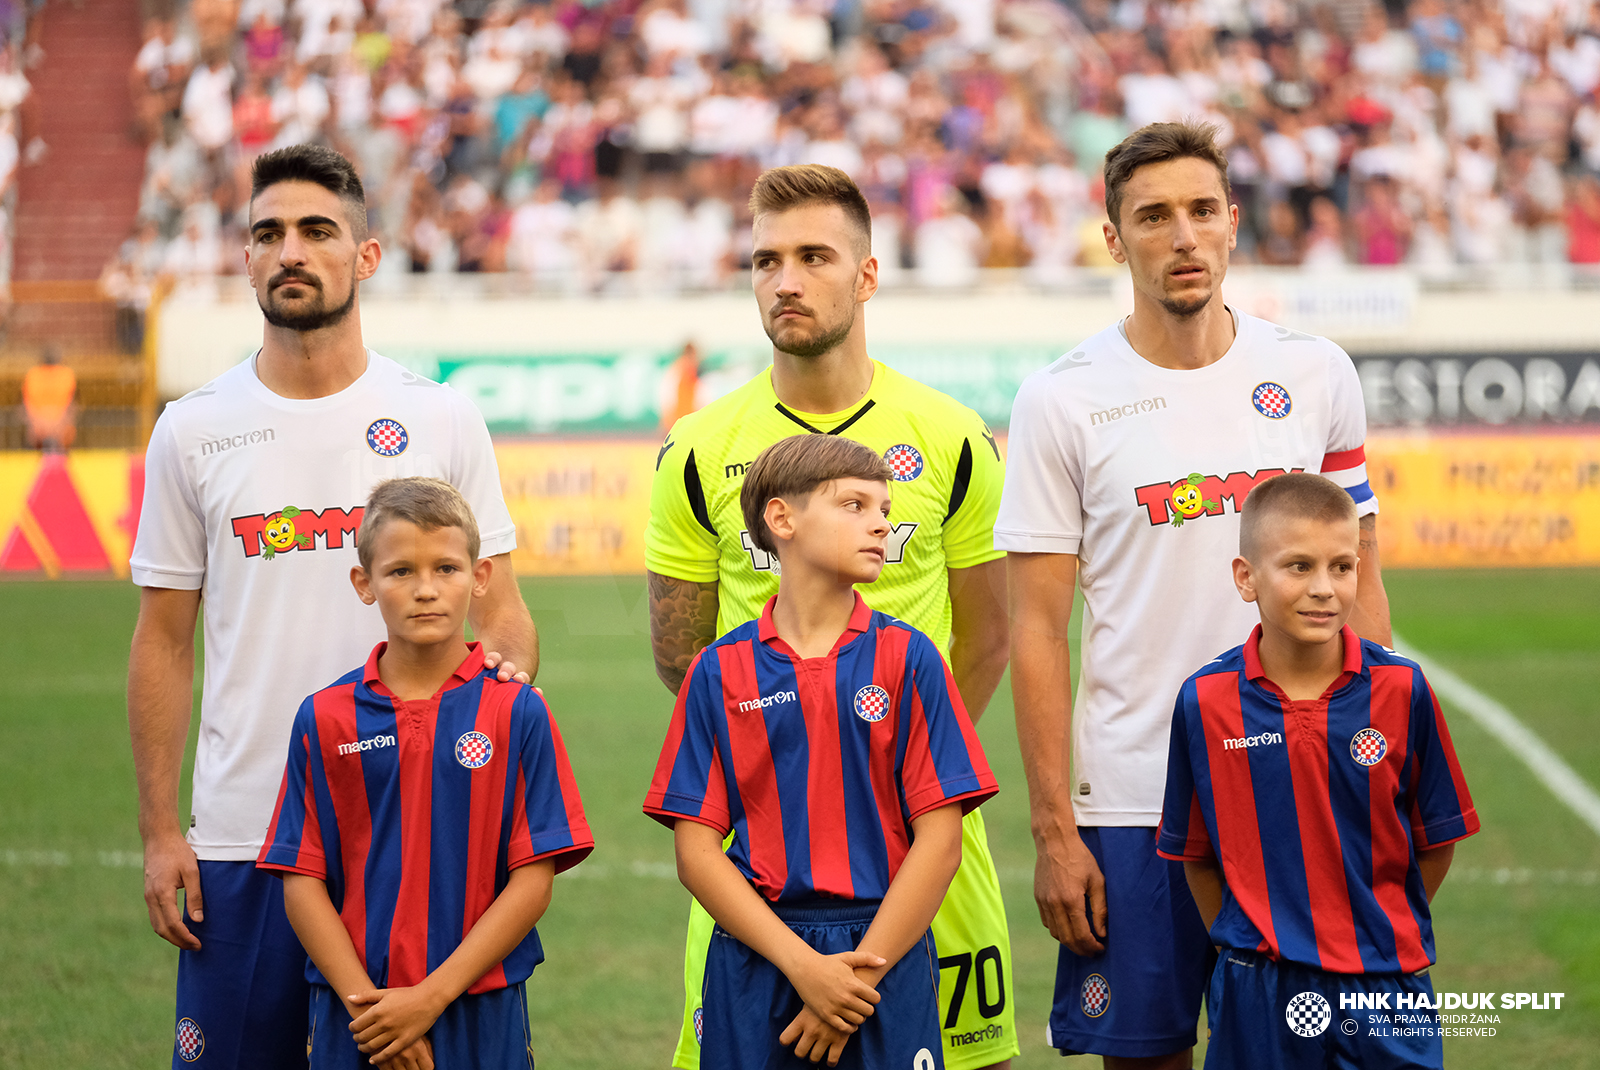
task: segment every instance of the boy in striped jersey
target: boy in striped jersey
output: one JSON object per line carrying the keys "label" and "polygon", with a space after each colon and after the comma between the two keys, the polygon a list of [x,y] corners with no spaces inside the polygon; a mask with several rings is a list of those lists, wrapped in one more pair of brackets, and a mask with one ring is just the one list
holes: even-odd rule
{"label": "boy in striped jersey", "polygon": [[734,629],[696,656],[680,694],[644,811],[674,829],[680,879],[717,922],[706,963],[702,1017],[695,1023],[706,1067],[775,1067],[806,1058],[836,1066],[943,1067],[937,1000],[938,959],[928,927],[961,860],[962,815],[996,793],[996,784],[944,660],[929,637],[867,606],[852,585],[874,581],[883,568],[889,529],[889,466],[871,449],[839,436],[807,435],[785,439],[763,451],[746,476],[740,500],[752,540],[780,562],[779,590],[756,620]]}
{"label": "boy in striped jersey", "polygon": [[1159,855],[1182,863],[1195,901],[1221,953],[1210,982],[1208,1068],[1442,1067],[1442,1048],[1427,969],[1435,960],[1429,904],[1449,869],[1455,842],[1477,832],[1479,823],[1439,707],[1418,665],[1356,635],[1345,623],[1355,602],[1358,562],[1357,506],[1347,492],[1322,476],[1300,473],[1275,477],[1256,486],[1245,503],[1233,579],[1244,601],[1257,603],[1261,622],[1246,641],[1185,681],[1174,710]]}
{"label": "boy in striped jersey", "polygon": [[379,606],[388,633],[363,666],[306,699],[295,718],[282,789],[257,865],[283,877],[285,913],[307,952],[311,1024],[307,1047],[311,1070],[355,1070],[369,1061],[396,1070],[432,1070],[439,1066],[533,1070],[524,981],[545,957],[534,926],[550,903],[553,876],[585,858],[594,847],[559,731],[538,691],[486,668],[481,645],[463,639],[468,604],[488,585],[492,562],[478,559],[479,533],[470,509],[456,489],[439,479],[409,478],[380,483],[365,507],[351,579],[362,601]]}

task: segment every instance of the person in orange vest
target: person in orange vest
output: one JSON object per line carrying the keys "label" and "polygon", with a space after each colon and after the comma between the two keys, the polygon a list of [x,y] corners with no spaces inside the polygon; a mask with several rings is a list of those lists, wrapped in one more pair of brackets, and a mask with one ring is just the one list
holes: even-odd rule
{"label": "person in orange vest", "polygon": [[662,415],[662,428],[668,431],[678,419],[695,411],[698,407],[696,400],[701,361],[699,351],[694,341],[686,341],[679,355],[667,372],[670,381],[675,383],[672,400]]}
{"label": "person in orange vest", "polygon": [[64,452],[75,439],[75,411],[76,377],[71,368],[60,363],[58,352],[52,347],[45,350],[39,363],[26,372],[22,386],[23,404],[28,426],[29,443],[48,452]]}

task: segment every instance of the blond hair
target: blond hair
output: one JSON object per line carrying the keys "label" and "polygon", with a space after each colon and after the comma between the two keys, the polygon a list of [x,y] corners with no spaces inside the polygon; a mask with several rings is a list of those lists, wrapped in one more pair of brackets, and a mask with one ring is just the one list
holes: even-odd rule
{"label": "blond hair", "polygon": [[761,173],[752,189],[748,203],[752,216],[757,222],[764,215],[783,212],[811,204],[833,205],[841,208],[859,235],[854,251],[863,260],[871,251],[871,215],[867,202],[855,182],[841,169],[819,164],[803,164],[773,168]]}
{"label": "blond hair", "polygon": [[749,468],[740,493],[740,505],[751,541],[758,548],[770,554],[777,554],[777,548],[765,520],[766,505],[775,498],[794,500],[806,497],[822,485],[840,479],[853,478],[887,483],[891,474],[888,464],[871,449],[852,440],[827,434],[804,434],[783,439],[763,450]]}
{"label": "blond hair", "polygon": [[393,520],[405,520],[426,531],[452,527],[461,529],[467,538],[469,561],[476,563],[480,547],[480,534],[471,508],[456,488],[442,480],[424,477],[410,477],[383,481],[374,487],[366,504],[357,538],[358,561],[363,570],[371,570],[377,536],[384,525]]}

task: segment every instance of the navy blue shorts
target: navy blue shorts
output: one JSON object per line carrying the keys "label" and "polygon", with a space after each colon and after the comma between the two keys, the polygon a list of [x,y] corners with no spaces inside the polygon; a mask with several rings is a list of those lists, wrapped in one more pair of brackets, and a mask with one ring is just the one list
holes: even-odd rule
{"label": "navy blue shorts", "polygon": [[307,998],[306,955],[285,915],[281,880],[250,862],[200,860],[199,865],[205,921],[195,922],[185,909],[183,921],[203,945],[199,951],[180,950],[177,985],[175,1045],[172,1063],[175,1070],[206,1066],[244,1070],[278,1070],[306,1066]]}
{"label": "navy blue shorts", "polygon": [[[1424,993],[1432,1001],[1432,981],[1424,974],[1336,974],[1289,962],[1276,962],[1257,952],[1225,949],[1212,975],[1208,997],[1210,1032],[1205,1067],[1247,1070],[1442,1070],[1442,1043],[1435,1011],[1400,1009],[1396,995],[1409,993],[1408,1006]],[[1354,1009],[1356,1002],[1379,1005],[1378,1009]],[[1364,1001],[1349,997],[1367,995]]]}
{"label": "navy blue shorts", "polygon": [[1053,1004],[1046,1041],[1064,1054],[1089,1053],[1131,1058],[1163,1056],[1195,1046],[1200,1003],[1215,952],[1189,890],[1181,863],[1160,858],[1155,851],[1156,829],[1152,827],[1080,827],[1079,832],[1105,877],[1108,916],[1104,951],[1093,957],[1080,957],[1064,945],[1060,946]]}
{"label": "navy blue shorts", "polygon": [[[534,1070],[524,982],[478,995],[465,995],[450,1003],[427,1034],[432,1046],[435,1065],[443,1070],[470,1068],[477,1070]],[[349,1028],[351,1020],[341,1000],[324,984],[311,985],[309,1054],[311,1070],[372,1070],[367,1056],[360,1051]]]}
{"label": "navy blue shorts", "polygon": [[[815,1063],[796,1057],[792,1048],[781,1047],[777,1038],[803,1008],[803,1003],[783,972],[717,925],[712,934],[703,983],[703,1018],[695,1023],[701,1044],[701,1067],[736,1067],[740,1070],[814,1070]],[[876,986],[881,1002],[847,1042],[838,1064],[840,1068],[890,1067],[917,1070],[943,1068],[942,1041],[938,1012],[938,957],[930,931],[895,964]],[[827,956],[856,949],[878,910],[878,901],[824,902],[801,904],[772,904],[774,912],[811,948]]]}

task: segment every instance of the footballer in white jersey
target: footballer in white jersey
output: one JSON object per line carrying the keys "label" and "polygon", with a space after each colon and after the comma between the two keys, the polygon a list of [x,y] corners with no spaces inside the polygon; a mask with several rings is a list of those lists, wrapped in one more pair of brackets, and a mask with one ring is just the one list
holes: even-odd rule
{"label": "footballer in white jersey", "polygon": [[[146,458],[145,491],[130,569],[142,596],[130,659],[128,705],[144,847],[145,897],[153,929],[180,949],[172,1065],[274,1069],[306,1065],[309,997],[305,955],[284,913],[281,883],[254,864],[274,810],[292,718],[302,700],[361,663],[386,631],[376,609],[362,604],[349,581],[364,504],[374,484],[391,477],[432,476],[454,483],[474,509],[492,567],[489,590],[472,604],[471,620],[486,649],[502,654],[501,677],[536,668],[536,636],[508,561],[516,534],[501,495],[495,457],[482,417],[466,399],[366,349],[361,338],[358,285],[376,270],[382,252],[367,232],[364,191],[351,163],[330,149],[299,144],[257,157],[253,171],[247,270],[266,321],[262,348],[250,359],[166,408],[155,428]],[[191,712],[195,625],[204,603],[205,668],[192,807],[178,814],[179,779]],[[427,1066],[424,1038],[408,1056]]]}
{"label": "footballer in white jersey", "polygon": [[[1248,636],[1258,617],[1233,588],[1231,562],[1238,552],[1239,509],[1253,485],[1290,470],[1321,473],[1349,490],[1362,517],[1361,585],[1351,625],[1367,638],[1390,641],[1373,524],[1377,503],[1364,471],[1365,412],[1354,365],[1338,345],[1228,309],[1219,293],[1238,226],[1226,185],[1226,164],[1207,127],[1172,122],[1138,130],[1107,155],[1107,246],[1133,277],[1136,310],[1025,380],[1017,397],[1009,430],[1006,484],[995,530],[995,546],[1008,552],[1013,613],[1013,687],[1039,853],[1035,887],[1042,920],[1061,944],[1049,1040],[1064,1053],[1100,1053],[1108,1066],[1187,1067],[1213,951],[1180,866],[1155,857],[1173,706],[1184,679]],[[1073,699],[1066,638],[1075,584],[1085,598],[1080,679]]]}

